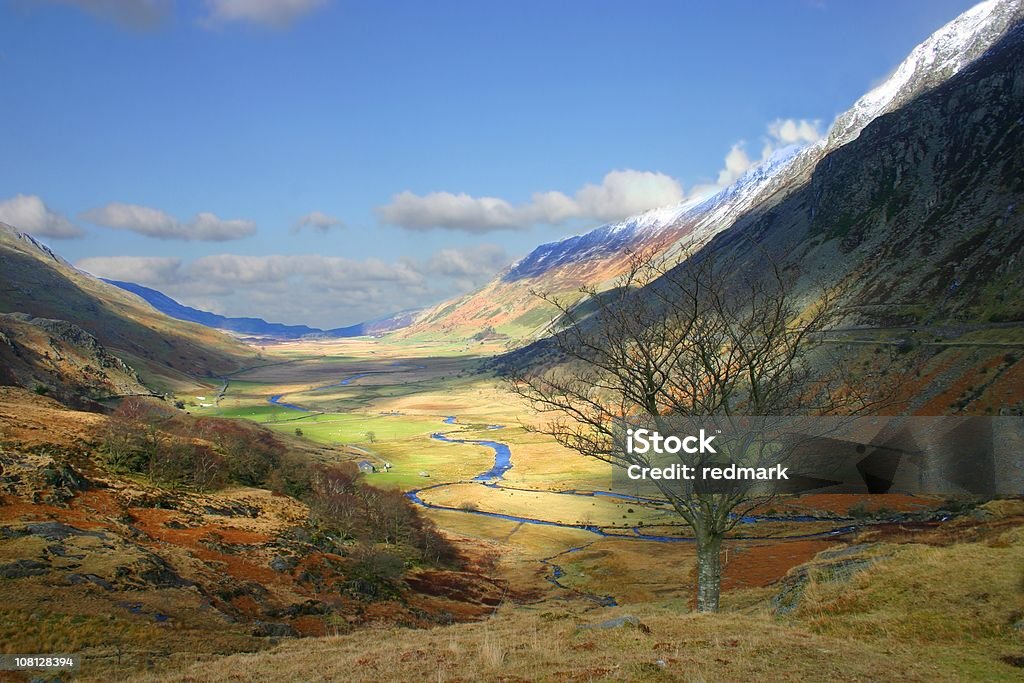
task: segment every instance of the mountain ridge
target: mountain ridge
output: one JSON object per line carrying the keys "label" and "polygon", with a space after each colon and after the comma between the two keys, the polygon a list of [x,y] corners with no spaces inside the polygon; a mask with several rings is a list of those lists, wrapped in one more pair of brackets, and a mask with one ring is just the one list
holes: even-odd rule
{"label": "mountain ridge", "polygon": [[990,49],[1024,14],[1024,3],[1020,0],[989,0],[968,10],[930,35],[910,52],[888,79],[858,99],[849,110],[838,116],[825,137],[800,149],[781,149],[781,158],[772,157],[708,199],[658,209],[538,247],[480,290],[430,308],[411,326],[399,334],[414,336],[451,335],[468,337],[472,330],[490,326],[522,342],[544,337],[558,313],[531,294],[537,290],[579,303],[579,284],[607,288],[626,267],[628,251],[658,252],[670,258],[696,250],[752,211],[765,211],[805,185],[820,162],[858,137],[871,122],[945,82]]}
{"label": "mountain ridge", "polygon": [[[255,351],[227,335],[193,323],[175,320],[157,311],[137,297],[77,269],[37,239],[5,223],[0,223],[0,314],[23,314],[33,319],[64,321],[86,332],[107,350],[139,372],[148,387],[158,391],[192,380],[239,369],[256,357]],[[36,333],[22,321],[18,328],[22,331]]]}
{"label": "mountain ridge", "polygon": [[[906,372],[900,384],[900,412],[919,415],[965,414],[1024,415],[1024,365],[1019,354],[1024,342],[1024,214],[1020,200],[1024,193],[1024,74],[1024,24],[1013,26],[977,60],[946,81],[870,123],[859,135],[818,164],[808,182],[775,204],[749,213],[718,234],[693,257],[730,265],[720,275],[725,283],[746,283],[784,273],[791,300],[799,307],[814,307],[823,284],[837,288],[843,320],[829,331],[823,345],[867,368],[877,354],[893,353]],[[500,372],[560,362],[549,337],[498,357],[493,366]],[[643,306],[666,300],[686,263],[657,281],[616,297],[613,306]]]}
{"label": "mountain ridge", "polygon": [[176,319],[200,324],[211,328],[243,334],[281,339],[296,339],[314,337],[350,337],[377,334],[400,329],[410,323],[420,309],[401,311],[391,315],[347,326],[325,330],[304,325],[292,325],[269,322],[261,318],[249,317],[230,317],[206,311],[182,304],[171,297],[158,290],[130,282],[101,278],[101,280],[138,296],[162,313]]}

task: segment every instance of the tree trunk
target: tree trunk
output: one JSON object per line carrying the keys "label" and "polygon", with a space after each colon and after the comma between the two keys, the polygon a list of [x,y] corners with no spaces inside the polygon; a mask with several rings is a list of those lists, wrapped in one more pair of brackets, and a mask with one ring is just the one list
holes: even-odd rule
{"label": "tree trunk", "polygon": [[697,600],[697,612],[717,612],[719,608],[719,602],[721,578],[720,550],[724,534],[718,533],[705,534],[697,537],[697,571],[698,577]]}

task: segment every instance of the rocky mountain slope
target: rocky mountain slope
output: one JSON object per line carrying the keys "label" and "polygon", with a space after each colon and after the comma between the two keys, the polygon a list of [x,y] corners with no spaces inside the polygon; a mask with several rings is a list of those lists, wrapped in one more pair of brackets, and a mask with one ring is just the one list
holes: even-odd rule
{"label": "rocky mountain slope", "polygon": [[32,317],[26,314],[0,314],[0,384],[31,388],[35,393],[52,395],[69,405],[88,405],[89,401],[128,395],[150,394],[151,390],[145,386],[137,372],[119,358],[112,354],[90,334],[79,327],[66,321]]}
{"label": "rocky mountain slope", "polygon": [[909,410],[920,413],[1022,414],[1024,397],[1024,229],[1024,24],[1018,24],[977,60],[939,86],[869,124],[857,138],[824,159],[806,185],[775,206],[745,216],[705,248],[737,259],[754,273],[768,257],[799,275],[798,289],[822,281],[847,285],[845,329],[832,335],[837,342],[889,341],[920,366],[905,388]]}
{"label": "rocky mountain slope", "polygon": [[816,167],[808,183],[777,204],[748,214],[712,241],[708,247],[743,254],[752,268],[757,264],[752,245],[812,279],[826,277],[832,282],[848,281],[853,287],[848,300],[856,312],[849,322],[854,325],[869,326],[1013,323],[1024,320],[1024,202],[1024,24],[1018,24],[977,60],[944,83],[869,124],[856,139],[830,154]]}
{"label": "rocky mountain slope", "polygon": [[[856,137],[818,162],[807,182],[777,202],[750,211],[703,246],[692,258],[713,257],[736,270],[721,276],[740,283],[759,277],[771,263],[793,279],[795,299],[811,305],[821,284],[842,286],[845,320],[828,334],[827,342],[866,367],[878,353],[898,352],[912,371],[903,384],[904,410],[919,414],[1024,414],[1024,195],[1024,23],[1016,24],[980,57],[945,82],[872,121]],[[522,367],[539,363],[547,344],[538,342],[507,356],[503,361]],[[664,300],[671,275],[624,299],[626,306],[643,296],[650,301]]]}
{"label": "rocky mountain slope", "polygon": [[239,369],[256,354],[240,342],[203,326],[175,320],[159,312],[139,298],[78,270],[40,242],[8,225],[0,223],[0,313],[20,313],[29,317],[68,322],[90,335],[110,353],[115,355],[139,372],[152,389],[162,391],[184,378],[205,376]]}
{"label": "rocky mountain slope", "polygon": [[1022,0],[987,0],[952,21],[915,48],[886,81],[859,99],[848,111],[837,118],[825,139],[804,148],[786,148],[708,200],[660,209],[551,244],[541,246],[482,289],[460,299],[444,303],[427,312],[403,334],[469,336],[474,331],[489,327],[518,339],[540,338],[548,329],[555,312],[532,294],[535,289],[571,299],[581,284],[607,286],[625,269],[627,250],[671,253],[698,248],[745,216],[760,215],[805,186],[821,162],[856,139],[871,122],[902,107],[957,74],[995,44],[1024,14]]}

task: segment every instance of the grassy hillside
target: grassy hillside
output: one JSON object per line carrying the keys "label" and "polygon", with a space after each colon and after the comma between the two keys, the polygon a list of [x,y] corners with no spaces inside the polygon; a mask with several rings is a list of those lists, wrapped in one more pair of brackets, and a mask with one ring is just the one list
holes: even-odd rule
{"label": "grassy hillside", "polygon": [[35,317],[69,321],[90,333],[107,348],[137,370],[149,386],[158,391],[165,391],[185,376],[198,377],[235,370],[250,362],[256,356],[253,350],[228,336],[200,325],[174,320],[158,312],[139,298],[78,270],[30,237],[0,223],[0,313],[26,313]]}
{"label": "grassy hillside", "polygon": [[147,394],[150,390],[142,384],[141,379],[133,369],[108,351],[91,335],[72,323],[31,317],[26,314],[0,314],[0,384],[9,384],[31,389],[37,393],[55,396],[68,405],[86,405],[90,402],[116,396]]}
{"label": "grassy hillside", "polygon": [[343,633],[368,624],[426,625],[478,618],[491,612],[505,591],[503,585],[479,571],[471,544],[455,551],[399,492],[383,491],[354,476],[355,468],[342,463],[363,456],[349,449],[318,446],[241,421],[191,417],[155,399],[129,398],[110,416],[71,410],[47,397],[13,387],[0,387],[0,635],[4,652],[73,650],[89,662],[86,677],[106,680],[159,663],[160,668],[194,662],[197,656],[260,650],[279,638]]}
{"label": "grassy hillside", "polygon": [[[1022,641],[1024,541],[1020,502],[992,502],[975,515],[986,521],[966,520],[938,531],[860,538],[845,546],[823,552],[808,563],[794,568],[779,586],[735,592],[723,614],[688,614],[678,606],[655,601],[611,609],[589,608],[578,602],[546,602],[536,605],[506,605],[489,621],[421,631],[391,628],[358,632],[341,637],[289,642],[271,650],[207,661],[181,671],[138,678],[145,681],[295,680],[572,681],[746,681],[755,680],[820,681],[906,680],[910,681],[1019,680],[1024,659]],[[628,617],[620,627],[599,628],[620,617]]]}

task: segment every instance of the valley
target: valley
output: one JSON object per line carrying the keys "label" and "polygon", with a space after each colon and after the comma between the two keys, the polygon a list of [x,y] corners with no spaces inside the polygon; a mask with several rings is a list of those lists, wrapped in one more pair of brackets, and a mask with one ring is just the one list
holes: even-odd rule
{"label": "valley", "polygon": [[[477,348],[386,339],[279,343],[266,351],[291,360],[237,373],[216,406],[196,409],[198,414],[246,418],[281,433],[296,434],[326,446],[346,449],[366,464],[366,480],[377,487],[400,490],[442,528],[500,547],[511,575],[533,574],[530,590],[545,588],[538,580],[604,602],[630,601],[629,591],[614,597],[600,578],[612,566],[629,565],[629,555],[671,553],[680,561],[692,554],[690,531],[665,502],[610,492],[611,466],[578,455],[529,430],[541,419],[504,387],[501,379],[478,369],[481,362],[500,347],[483,344]],[[750,561],[726,569],[725,579],[735,585],[769,585],[807,557],[787,548],[822,549],[866,530],[874,523],[895,524],[900,517],[934,523],[931,513],[945,505],[945,500],[892,495],[854,496],[812,494],[780,501],[773,509],[749,515],[730,537],[735,558],[751,555]],[[570,573],[551,561],[566,554],[601,559],[590,568],[578,562]],[[744,574],[758,563],[757,556],[790,557],[753,577]],[[688,587],[668,582],[658,591],[677,591],[682,600]],[[874,520],[862,514],[881,508],[887,512]],[[852,507],[858,506],[863,517],[850,516]],[[545,539],[541,547],[532,547],[539,534]],[[1024,350],[1024,343],[1006,342],[1009,346]]]}
{"label": "valley", "polygon": [[[649,664],[673,638],[692,645],[671,650],[669,665],[735,681],[758,670],[758,656],[743,648],[771,647],[778,652],[797,646],[786,639],[822,639],[816,647],[838,653],[829,639],[848,631],[831,610],[825,622],[809,616],[847,590],[883,590],[873,582],[910,569],[901,564],[923,548],[943,556],[942,564],[966,551],[965,542],[1005,545],[1012,558],[1024,551],[1024,539],[1018,539],[1024,508],[1006,502],[966,512],[942,497],[816,494],[783,498],[738,525],[723,547],[723,616],[697,622],[668,615],[691,609],[696,567],[690,530],[660,501],[609,493],[607,466],[563,449],[528,429],[538,419],[505,390],[500,379],[478,369],[494,348],[386,339],[361,339],[312,342],[285,342],[264,348],[266,359],[286,359],[233,375],[220,402],[198,412],[249,418],[283,435],[296,434],[369,465],[363,477],[376,487],[399,490],[459,546],[488,556],[488,575],[507,591],[480,630],[454,626],[421,637],[387,630],[392,645],[385,652],[358,654],[361,633],[297,648],[286,644],[266,656],[230,658],[213,665],[222,675],[235,666],[253,676],[297,674],[304,656],[324,646],[362,663],[358,681],[401,670],[403,676],[502,676],[516,671],[527,678],[571,675],[584,679],[611,675],[610,661],[594,654],[595,641],[579,628],[623,615],[640,619],[656,636],[629,629],[612,640],[613,659],[631,661],[624,677],[641,676]],[[1001,647],[998,640],[956,645],[944,636],[909,632],[904,643],[927,641],[948,675],[952,647],[963,665],[991,674],[1010,671],[985,664],[984,648]],[[736,631],[738,657],[698,665],[701,650],[716,651],[735,614],[758,625],[768,613],[776,616],[758,627],[769,640],[758,646]],[[899,653],[901,644],[892,644],[889,664],[911,680],[936,675]],[[855,645],[835,660],[840,676],[855,676],[858,647],[881,647],[858,634]],[[550,648],[522,638],[534,633],[567,640],[567,649]],[[193,670],[186,674],[161,676],[152,680],[213,680],[217,675]],[[951,611],[962,600],[931,583]],[[437,636],[444,644],[434,655],[423,642]],[[704,641],[697,633],[714,628],[719,640]],[[873,602],[864,619],[883,619]],[[634,661],[624,651],[640,647]],[[1001,577],[991,585],[1009,587]]]}
{"label": "valley", "polygon": [[[781,499],[740,523],[723,548],[723,614],[700,619],[671,617],[692,608],[696,566],[689,530],[659,501],[608,493],[608,467],[561,448],[528,429],[538,418],[522,407],[494,375],[480,370],[494,346],[364,339],[266,344],[259,364],[178,395],[195,419],[239,418],[270,430],[311,463],[367,463],[360,478],[377,489],[398,491],[440,530],[463,558],[461,570],[421,567],[405,573],[399,593],[357,596],[341,586],[353,552],[309,543],[309,506],[259,488],[233,486],[204,493],[106,474],[75,448],[109,418],[68,411],[49,399],[9,391],[0,398],[5,490],[0,515],[5,576],[15,577],[19,596],[9,595],[3,623],[10,643],[70,643],[91,662],[89,680],[104,679],[104,672],[153,669],[147,680],[219,680],[237,666],[253,677],[296,675],[306,654],[324,646],[341,653],[365,639],[385,636],[394,645],[372,654],[346,655],[363,662],[356,680],[372,680],[385,670],[407,676],[475,672],[487,678],[512,669],[528,676],[606,676],[611,659],[592,655],[593,639],[578,628],[626,615],[652,630],[653,636],[628,628],[601,644],[633,677],[659,657],[672,666],[737,680],[761,667],[752,651],[768,645],[783,652],[807,639],[828,650],[838,634],[854,637],[830,606],[828,622],[816,617],[841,585],[865,592],[865,619],[882,619],[870,590],[895,590],[916,553],[935,553],[936,571],[975,546],[996,574],[981,570],[994,629],[970,645],[933,632],[907,635],[930,643],[944,670],[1010,671],[983,651],[1008,647],[999,620],[1013,617],[1014,590],[997,568],[1024,552],[1024,509],[1012,500],[973,508],[938,497],[811,495]],[[738,618],[761,625],[763,642],[736,632],[738,658],[697,665],[701,649],[722,647],[700,635],[710,628],[725,639]],[[61,606],[37,629],[13,631],[44,595],[61,596]],[[960,588],[936,578],[928,589],[938,591],[948,610],[961,609]],[[930,671],[895,647],[892,664],[912,679]],[[533,632],[566,641],[565,650],[521,640]],[[863,670],[852,653],[835,663],[846,677]],[[409,656],[437,636],[446,644],[434,656]],[[49,469],[69,472],[48,485],[35,474]],[[859,634],[850,653],[881,646]],[[484,621],[476,627],[436,626],[438,621]],[[209,661],[199,669],[187,668],[195,656]],[[231,653],[265,651],[244,660]],[[110,612],[109,622],[87,616]],[[673,640],[693,645],[664,649]]]}

